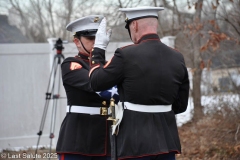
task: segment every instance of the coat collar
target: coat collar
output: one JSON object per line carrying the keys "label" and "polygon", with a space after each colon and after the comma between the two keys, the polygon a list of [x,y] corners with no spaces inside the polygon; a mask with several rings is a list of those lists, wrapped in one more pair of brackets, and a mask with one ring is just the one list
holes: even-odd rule
{"label": "coat collar", "polygon": [[88,54],[79,52],[78,55],[78,57],[82,58],[81,59],[89,61],[89,56],[91,55]]}
{"label": "coat collar", "polygon": [[154,33],[149,33],[151,34],[146,34],[141,37],[137,42],[137,44],[141,43],[142,41],[149,40],[155,40],[155,39],[160,41],[160,39],[158,35]]}

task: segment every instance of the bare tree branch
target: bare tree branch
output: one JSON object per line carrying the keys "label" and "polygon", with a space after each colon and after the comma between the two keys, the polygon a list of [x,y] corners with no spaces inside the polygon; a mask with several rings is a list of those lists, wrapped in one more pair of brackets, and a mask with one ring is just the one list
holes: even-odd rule
{"label": "bare tree branch", "polygon": [[30,0],[31,7],[33,8],[33,12],[34,11],[37,18],[38,24],[36,24],[37,29],[38,27],[38,32],[37,36],[40,42],[45,41],[46,41],[46,38],[44,28],[45,24],[44,26],[44,14],[43,16],[41,7],[42,5],[39,0]]}
{"label": "bare tree branch", "polygon": [[[178,15],[182,15],[181,16],[189,19],[193,19],[194,15],[192,14],[191,14],[184,12],[179,12],[181,11],[177,12],[180,14]],[[166,8],[173,11],[175,10],[174,6],[169,5],[166,0],[162,0],[165,8]]]}
{"label": "bare tree branch", "polygon": [[10,0],[10,3],[12,6],[18,13],[21,19],[21,26],[23,26],[25,34],[27,35],[25,36],[31,40],[33,40],[33,39],[32,35],[28,32],[29,28],[29,21],[27,17],[26,17],[24,12],[22,11],[25,10],[20,7],[20,4],[18,0]]}
{"label": "bare tree branch", "polygon": [[50,22],[49,26],[51,26],[52,32],[52,36],[55,37],[56,37],[55,24],[54,26],[55,22],[54,24],[53,11],[53,7],[54,1],[50,0],[46,1],[45,0],[45,4],[46,10],[47,10],[50,17],[51,24]]}

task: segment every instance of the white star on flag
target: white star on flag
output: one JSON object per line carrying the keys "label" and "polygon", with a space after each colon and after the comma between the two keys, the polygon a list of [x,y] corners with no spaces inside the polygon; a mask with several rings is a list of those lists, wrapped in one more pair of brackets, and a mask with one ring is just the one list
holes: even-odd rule
{"label": "white star on flag", "polygon": [[100,90],[99,92],[95,92],[100,96],[102,96],[100,94]]}
{"label": "white star on flag", "polygon": [[113,87],[107,91],[111,92],[111,96],[112,98],[114,94],[118,95],[117,88],[115,87]]}

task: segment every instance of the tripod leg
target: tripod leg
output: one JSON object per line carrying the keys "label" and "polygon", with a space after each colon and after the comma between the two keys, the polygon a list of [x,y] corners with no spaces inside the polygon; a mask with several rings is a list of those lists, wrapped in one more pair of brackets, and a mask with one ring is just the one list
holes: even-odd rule
{"label": "tripod leg", "polygon": [[[51,86],[52,79],[52,76],[55,80],[57,65],[56,57],[54,57],[54,60],[50,74],[47,90],[46,96],[46,100],[43,113],[40,126],[39,132],[36,134],[39,135],[36,147],[35,154],[36,156],[40,140],[40,138],[42,134],[46,118],[47,112],[49,105],[50,100],[53,92],[54,87],[54,83],[53,82]],[[35,158],[33,159],[35,160]],[[51,90],[50,88],[51,87]]]}
{"label": "tripod leg", "polygon": [[[59,71],[55,73],[58,73],[58,85],[56,91],[57,94],[54,94],[53,97],[53,103],[52,114],[51,121],[50,136],[50,145],[49,152],[51,156],[52,148],[52,140],[55,136],[54,134],[56,121],[57,107],[58,103],[57,99],[58,100],[60,96],[59,92],[60,93],[61,72],[61,65],[60,67],[61,62],[61,58],[62,57],[58,56],[58,66],[56,70]],[[55,83],[56,78],[54,81]],[[50,160],[50,156],[49,159]]]}
{"label": "tripod leg", "polygon": [[[49,139],[50,137],[50,145],[49,152],[51,156],[52,148],[52,141],[55,136],[54,134],[55,126],[56,119],[57,107],[57,99],[54,99],[52,111],[51,123],[50,134]],[[50,157],[49,158],[50,160]]]}
{"label": "tripod leg", "polygon": [[40,138],[42,134],[43,129],[45,121],[48,108],[49,103],[49,99],[46,99],[46,100],[43,113],[40,127],[39,132],[36,134],[39,135],[36,147],[35,154],[36,156],[38,148],[40,140]]}

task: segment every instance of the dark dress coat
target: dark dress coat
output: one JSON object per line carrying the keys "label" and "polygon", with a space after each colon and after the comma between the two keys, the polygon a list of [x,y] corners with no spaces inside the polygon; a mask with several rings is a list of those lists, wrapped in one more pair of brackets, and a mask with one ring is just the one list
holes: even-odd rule
{"label": "dark dress coat", "polygon": [[[61,125],[58,142],[57,143],[56,152],[60,154],[61,153],[79,154],[83,155],[92,156],[103,156],[110,155],[109,136],[109,129],[110,123],[106,120],[109,116],[95,115],[86,114],[78,113],[74,113],[68,112]],[[109,101],[99,96],[96,92],[91,89],[89,81],[89,56],[85,54],[79,53],[78,56],[65,59],[61,65],[62,71],[62,78],[64,87],[67,95],[68,105],[96,107],[98,108],[103,107],[109,107]],[[100,114],[100,108],[99,111]]]}
{"label": "dark dress coat", "polygon": [[147,113],[128,110],[123,104],[124,109],[125,108],[122,121],[120,125],[120,130],[117,136],[117,152],[119,159],[123,159],[133,157],[137,157],[161,154],[164,153],[172,152],[181,153],[181,147],[176,123],[175,114],[181,113],[185,111],[188,103],[189,89],[189,82],[187,69],[182,54],[162,43],[157,34],[149,34],[144,36],[135,44],[117,49],[112,59],[106,64],[104,64],[104,51],[95,47],[91,54],[91,66],[90,75],[91,87],[95,90],[103,90],[117,84],[121,103],[122,102],[128,102],[136,104],[149,105],[172,105],[172,110],[168,112],[156,113]]}

